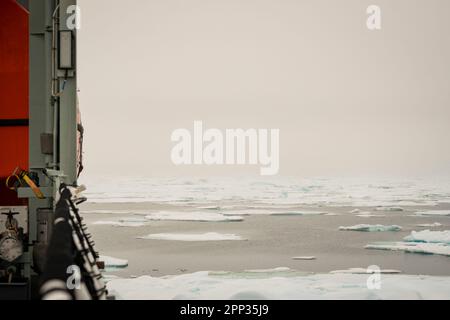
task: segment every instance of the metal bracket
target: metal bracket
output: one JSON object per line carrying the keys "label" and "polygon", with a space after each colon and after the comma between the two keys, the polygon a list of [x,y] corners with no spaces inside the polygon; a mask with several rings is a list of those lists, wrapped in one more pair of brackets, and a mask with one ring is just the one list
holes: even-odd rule
{"label": "metal bracket", "polygon": [[[19,199],[20,198],[27,198],[38,199],[31,188],[18,188],[17,190]],[[39,187],[39,188],[46,199],[47,198],[52,198],[54,193],[54,188],[52,187]]]}

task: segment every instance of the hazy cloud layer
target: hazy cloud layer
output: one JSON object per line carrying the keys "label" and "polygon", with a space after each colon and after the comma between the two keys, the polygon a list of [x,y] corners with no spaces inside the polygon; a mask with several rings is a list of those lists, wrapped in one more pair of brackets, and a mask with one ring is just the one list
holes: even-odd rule
{"label": "hazy cloud layer", "polygon": [[[79,81],[81,106],[86,130],[86,173],[168,175],[187,175],[258,174],[260,167],[174,167],[170,158],[172,130],[179,128],[192,129],[194,120],[201,120],[209,128],[280,128],[280,174],[307,176],[315,175],[368,173],[397,174],[433,174],[450,171],[450,89],[450,2],[446,0],[421,1],[417,0],[378,1],[348,0],[343,1],[325,0],[192,0],[186,1],[164,0],[79,0],[82,7],[82,29],[79,35]],[[382,8],[382,31],[369,31],[366,27],[366,7],[374,2]]]}

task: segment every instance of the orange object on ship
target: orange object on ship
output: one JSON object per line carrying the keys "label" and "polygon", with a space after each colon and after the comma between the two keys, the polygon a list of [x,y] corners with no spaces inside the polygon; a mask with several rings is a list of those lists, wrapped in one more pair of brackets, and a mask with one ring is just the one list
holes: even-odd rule
{"label": "orange object on ship", "polygon": [[14,0],[0,0],[0,206],[6,206],[23,205],[25,200],[18,199],[16,192],[9,190],[5,184],[6,178],[18,167],[28,170],[29,138],[28,122],[29,116],[29,27],[28,11]]}

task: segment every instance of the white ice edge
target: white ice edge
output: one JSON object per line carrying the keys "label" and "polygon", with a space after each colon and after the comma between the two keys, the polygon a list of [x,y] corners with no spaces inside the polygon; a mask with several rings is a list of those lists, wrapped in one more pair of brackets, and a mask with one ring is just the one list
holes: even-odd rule
{"label": "white ice edge", "polygon": [[428,210],[426,211],[419,211],[415,213],[415,215],[422,216],[450,216],[450,210]]}
{"label": "white ice edge", "polygon": [[145,216],[146,219],[150,221],[184,221],[207,222],[237,222],[245,220],[243,217],[235,215],[224,215],[219,213],[211,212],[182,212],[162,211],[158,211],[160,212],[151,213]]}
{"label": "white ice edge", "polygon": [[401,207],[390,207],[380,206],[382,207],[377,207],[376,206],[375,211],[380,211],[397,212],[402,212],[405,210]]}
{"label": "white ice edge", "polygon": [[296,256],[291,258],[294,260],[304,260],[307,261],[314,260],[318,259],[314,256]]}
{"label": "white ice edge", "polygon": [[234,234],[224,234],[213,232],[198,234],[192,234],[170,233],[150,234],[146,236],[138,237],[138,239],[149,240],[154,240],[177,241],[193,242],[212,241],[241,241],[246,239]]}
{"label": "white ice edge", "polygon": [[290,177],[280,177],[274,178],[250,176],[237,178],[227,177],[213,177],[205,179],[192,177],[174,178],[166,178],[126,176],[121,174],[114,176],[93,176],[85,177],[83,182],[89,188],[85,194],[91,202],[105,203],[146,202],[178,205],[182,204],[187,205],[194,204],[202,207],[216,205],[219,200],[224,206],[230,205],[243,200],[247,201],[246,205],[280,207],[317,206],[342,207],[400,207],[435,206],[439,204],[450,203],[450,183],[447,177],[433,178],[411,178],[349,177],[345,178],[333,177],[300,178]]}
{"label": "white ice edge", "polygon": [[418,224],[416,225],[417,227],[426,228],[439,227],[444,226],[440,223],[436,222],[432,223],[424,224]]}
{"label": "white ice edge", "polygon": [[98,221],[93,224],[95,225],[107,225],[117,227],[141,227],[145,225],[144,223],[123,222],[112,221]]}
{"label": "white ice edge", "polygon": [[371,274],[375,273],[386,274],[397,274],[401,273],[401,271],[393,269],[384,269],[376,270],[365,268],[348,268],[350,269],[330,271],[332,272],[329,273],[334,274]]}
{"label": "white ice edge", "polygon": [[247,274],[236,273],[231,277],[215,276],[208,272],[201,272],[176,276],[168,276],[160,278],[145,276],[133,279],[113,279],[107,283],[108,288],[118,299],[141,300],[207,300],[261,300],[268,299],[307,300],[316,299],[323,300],[382,299],[386,300],[407,299],[450,299],[450,277],[420,276],[389,274],[382,274],[380,290],[370,290],[367,285],[369,274],[340,273],[336,274],[318,274],[294,276],[284,275],[284,269],[278,272],[270,273],[263,277],[253,278]]}
{"label": "white ice edge", "polygon": [[99,261],[103,261],[105,263],[105,267],[108,268],[124,268],[128,266],[128,260],[122,259],[117,258],[109,256],[102,255],[99,257]]}
{"label": "white ice edge", "polygon": [[341,231],[351,231],[372,232],[384,232],[401,231],[402,229],[403,228],[397,225],[390,225],[386,226],[384,225],[380,225],[358,224],[360,225],[348,226],[343,226],[339,227],[340,232]]}
{"label": "white ice edge", "polygon": [[133,218],[121,218],[123,219],[111,220],[102,220],[96,221],[92,224],[95,225],[106,225],[118,227],[140,227],[145,226],[147,221],[145,219]]}
{"label": "white ice edge", "polygon": [[190,222],[188,221],[197,222],[237,222],[242,221],[245,219],[239,216],[225,215],[214,212],[196,212],[188,211],[184,212],[176,211],[162,211],[154,212],[134,210],[96,210],[94,211],[87,211],[91,213],[118,214],[131,214],[143,216],[142,218],[137,218],[129,217],[105,220],[100,220],[93,223],[96,225],[131,226],[141,226],[150,221],[183,221]]}
{"label": "white ice edge", "polygon": [[408,253],[427,254],[432,254],[439,255],[450,256],[450,246],[442,243],[431,243],[409,242],[386,242],[384,243],[377,243],[369,244],[364,248],[369,249],[383,250],[394,251],[403,251]]}
{"label": "white ice edge", "polygon": [[260,215],[283,216],[296,216],[294,215],[303,216],[311,216],[330,215],[330,213],[324,211],[302,210],[290,210],[268,209],[240,209],[238,210],[234,210],[227,212],[223,212],[224,215],[234,215],[245,216]]}
{"label": "white ice edge", "polygon": [[355,216],[363,218],[369,218],[382,217],[386,217],[386,215],[378,214],[362,213],[363,214],[359,214],[355,215]]}
{"label": "white ice edge", "polygon": [[410,235],[404,238],[405,241],[412,242],[436,243],[441,243],[450,245],[450,230],[440,231],[436,231],[425,230],[421,231],[412,231]]}
{"label": "white ice edge", "polygon": [[427,254],[432,254],[450,256],[450,230],[439,231],[422,230],[424,231],[412,231],[410,235],[405,237],[403,242],[380,242],[368,244],[365,248],[368,249],[387,250],[396,251],[402,251],[410,253]]}

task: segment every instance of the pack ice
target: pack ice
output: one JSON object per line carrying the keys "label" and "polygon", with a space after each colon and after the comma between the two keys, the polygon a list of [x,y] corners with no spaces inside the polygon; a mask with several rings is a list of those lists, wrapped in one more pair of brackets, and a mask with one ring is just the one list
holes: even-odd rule
{"label": "pack ice", "polygon": [[110,292],[116,295],[117,299],[144,300],[160,299],[177,300],[203,300],[207,299],[216,300],[276,300],[280,299],[293,300],[309,300],[313,299],[326,300],[348,300],[353,299],[360,300],[369,299],[373,300],[418,299],[450,299],[450,277],[417,276],[392,274],[383,274],[381,290],[369,290],[367,284],[368,274],[343,273],[329,274],[311,274],[287,273],[285,268],[276,268],[267,273],[262,271],[253,275],[251,271],[240,273],[222,273],[201,272],[176,276],[167,276],[160,278],[145,276],[134,279],[113,279],[107,283]]}
{"label": "pack ice", "polygon": [[247,240],[241,237],[234,234],[222,234],[214,232],[208,232],[210,233],[198,234],[190,234],[170,233],[152,234],[142,237],[138,237],[138,239],[151,240],[181,241],[191,242],[204,241],[226,241]]}
{"label": "pack ice", "polygon": [[359,224],[361,225],[349,226],[347,227],[343,226],[339,227],[339,230],[344,231],[352,231],[371,232],[382,232],[395,231],[399,231],[403,229],[399,226],[395,225],[384,226],[386,225],[379,225]]}
{"label": "pack ice", "polygon": [[435,254],[439,255],[450,256],[450,230],[442,231],[436,231],[424,230],[422,231],[413,231],[409,236],[405,237],[403,242],[381,242],[370,244],[365,247],[367,249],[389,250],[396,251],[402,251],[411,253],[430,254]]}
{"label": "pack ice", "polygon": [[226,216],[222,214],[213,212],[179,212],[163,211],[147,214],[145,217],[147,220],[158,221],[178,221],[213,222],[236,222],[245,220],[242,217],[234,215]]}

